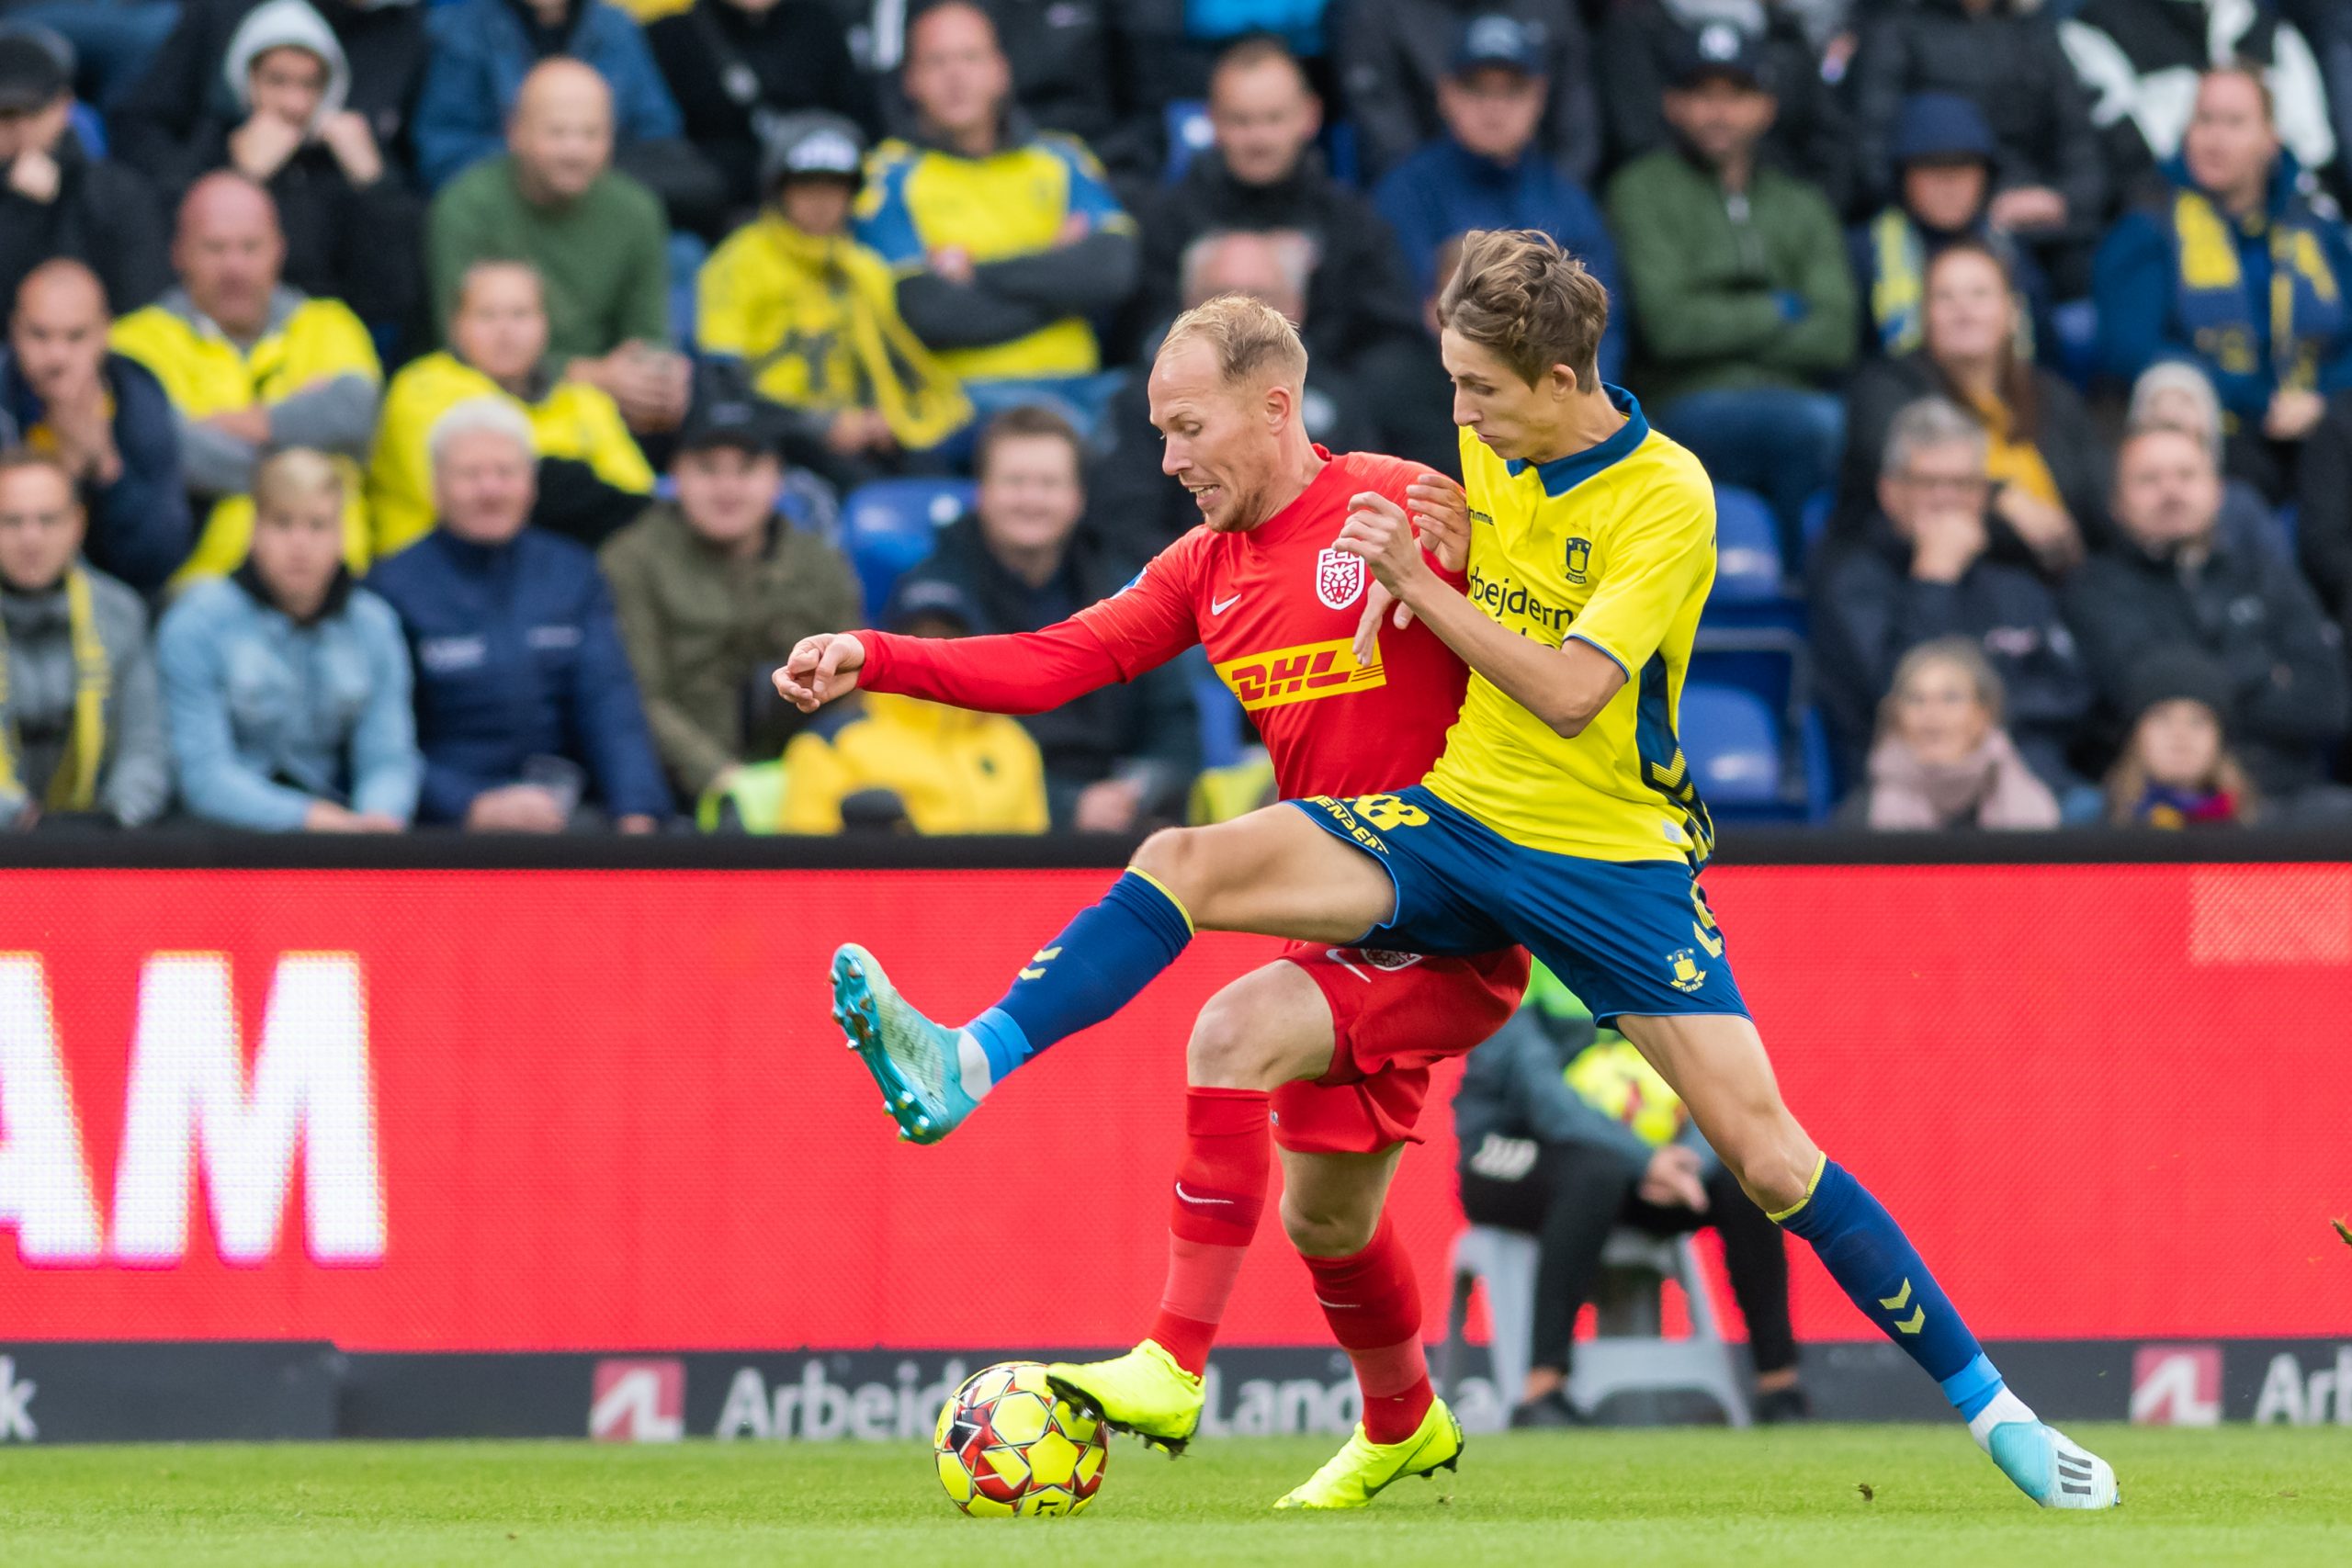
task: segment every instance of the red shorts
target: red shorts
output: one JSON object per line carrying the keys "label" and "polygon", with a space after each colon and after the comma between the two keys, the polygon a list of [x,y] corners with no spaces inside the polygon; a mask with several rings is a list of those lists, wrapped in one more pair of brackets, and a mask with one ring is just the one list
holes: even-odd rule
{"label": "red shorts", "polygon": [[1308,1153],[1374,1153],[1404,1141],[1420,1142],[1415,1128],[1429,1086],[1430,1063],[1466,1054],[1498,1030],[1520,1005],[1529,978],[1530,957],[1518,947],[1470,957],[1432,956],[1296,942],[1282,954],[1316,982],[1329,1004],[1335,1026],[1333,1065],[1320,1079],[1283,1084],[1272,1096],[1273,1137],[1282,1148]]}

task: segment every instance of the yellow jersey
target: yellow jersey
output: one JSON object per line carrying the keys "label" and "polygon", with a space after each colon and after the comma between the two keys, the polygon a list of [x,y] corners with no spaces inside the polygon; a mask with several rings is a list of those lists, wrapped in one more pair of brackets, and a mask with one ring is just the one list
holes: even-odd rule
{"label": "yellow jersey", "polygon": [[1628,422],[1600,446],[1540,466],[1501,459],[1465,429],[1460,441],[1472,524],[1468,597],[1501,626],[1555,648],[1574,639],[1595,648],[1623,670],[1627,681],[1577,737],[1563,738],[1476,671],[1442,753],[1424,782],[1434,794],[1515,843],[1541,851],[1614,863],[1707,856],[1713,834],[1677,737],[1677,716],[1692,644],[1715,570],[1715,513],[1712,483],[1695,456],[1650,427],[1633,396],[1612,387],[1608,391]]}

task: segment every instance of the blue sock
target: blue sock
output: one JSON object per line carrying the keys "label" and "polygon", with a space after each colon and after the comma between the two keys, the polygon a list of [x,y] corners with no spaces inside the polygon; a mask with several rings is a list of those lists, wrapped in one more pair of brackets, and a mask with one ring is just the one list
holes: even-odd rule
{"label": "blue sock", "polygon": [[1001,1000],[965,1026],[986,1054],[991,1085],[1056,1042],[1113,1016],[1180,956],[1193,934],[1190,916],[1172,896],[1147,874],[1131,870],[1124,874],[1101,900],[1080,914],[1029,962]]}
{"label": "blue sock", "polygon": [[1877,1200],[1841,1167],[1824,1158],[1808,1196],[1792,1210],[1770,1216],[1788,1232],[1808,1240],[1829,1272],[1857,1307],[1938,1382],[1962,1416],[1972,1419],[2003,1390],[2003,1382],[1905,1235]]}

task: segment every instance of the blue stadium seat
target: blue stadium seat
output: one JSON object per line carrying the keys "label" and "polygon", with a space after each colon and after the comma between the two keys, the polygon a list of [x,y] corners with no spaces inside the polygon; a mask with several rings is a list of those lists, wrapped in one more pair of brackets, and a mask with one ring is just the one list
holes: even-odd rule
{"label": "blue stadium seat", "polygon": [[1782,569],[1774,518],[1768,503],[1756,493],[1736,486],[1716,486],[1718,561],[1712,598],[1718,601],[1753,603],[1777,600],[1782,596]]}
{"label": "blue stadium seat", "polygon": [[1832,487],[1824,487],[1808,497],[1801,510],[1800,517],[1802,543],[1809,555],[1826,530],[1835,507],[1837,491]]}
{"label": "blue stadium seat", "polygon": [[931,555],[938,530],[955,522],[973,506],[977,486],[962,479],[899,479],[875,481],[854,491],[843,504],[843,545],[857,572],[869,618],[878,616],[900,575]]}
{"label": "blue stadium seat", "polygon": [[1172,184],[1182,177],[1193,157],[1212,145],[1214,138],[1205,100],[1188,99],[1170,102],[1163,114],[1167,155],[1162,173],[1163,183]]}
{"label": "blue stadium seat", "polygon": [[1782,792],[1782,749],[1780,727],[1770,708],[1751,692],[1693,682],[1681,692],[1679,729],[1682,747],[1702,795],[1713,812],[1731,817],[1787,815]]}
{"label": "blue stadium seat", "polygon": [[2060,372],[2079,389],[2088,389],[2098,374],[2098,321],[2096,304],[2088,299],[2056,304],[2052,310],[2052,327],[2057,339],[2055,359]]}
{"label": "blue stadium seat", "polygon": [[93,105],[75,99],[69,107],[69,125],[76,135],[88,157],[93,160],[103,160],[107,156],[108,139],[104,119],[99,110]]}

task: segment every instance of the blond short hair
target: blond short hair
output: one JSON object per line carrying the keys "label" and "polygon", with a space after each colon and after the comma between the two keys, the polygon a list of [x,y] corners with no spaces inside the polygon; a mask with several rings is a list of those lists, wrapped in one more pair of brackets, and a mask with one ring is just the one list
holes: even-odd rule
{"label": "blond short hair", "polygon": [[1294,389],[1303,386],[1308,355],[1295,326],[1274,307],[1250,296],[1229,293],[1216,296],[1179,316],[1168,331],[1162,351],[1187,343],[1202,343],[1216,355],[1221,379],[1228,385],[1270,376]]}
{"label": "blond short hair", "polygon": [[1600,384],[1596,355],[1611,314],[1607,289],[1573,256],[1540,230],[1474,231],[1464,237],[1458,266],[1438,299],[1437,312],[1441,326],[1493,354],[1532,388],[1556,365],[1565,365],[1575,373],[1579,390],[1596,390]]}
{"label": "blond short hair", "polygon": [[322,497],[331,498],[339,508],[345,500],[345,479],[342,471],[329,456],[308,447],[292,447],[275,453],[264,460],[255,470],[252,491],[257,512],[274,511],[302,501]]}

